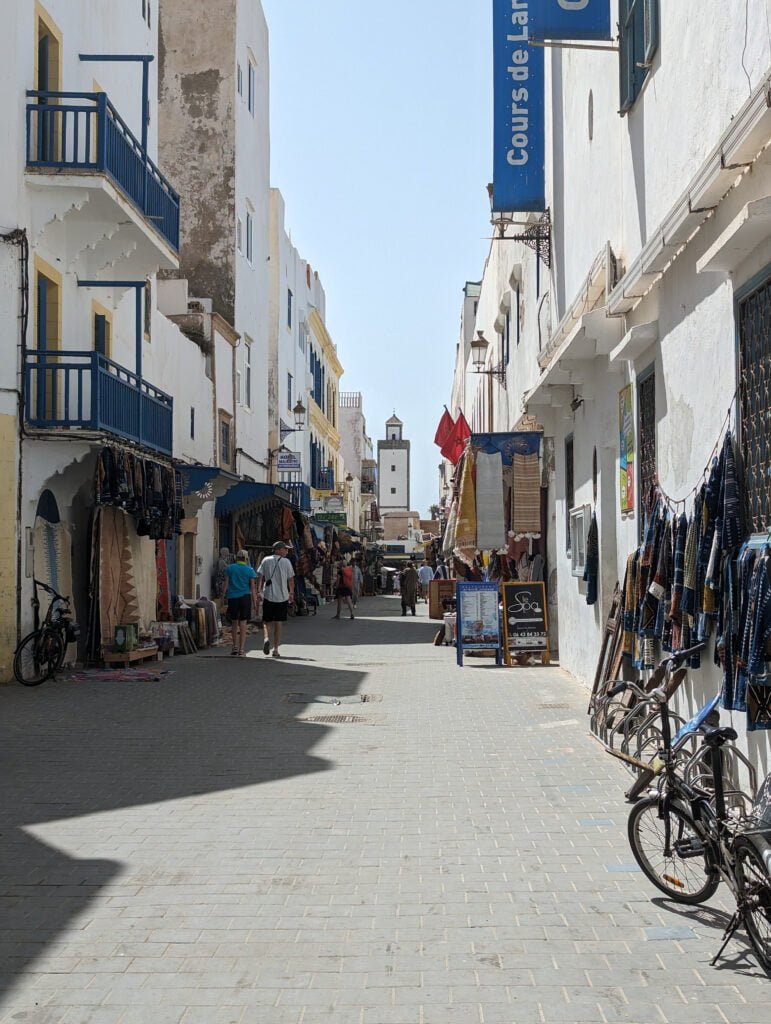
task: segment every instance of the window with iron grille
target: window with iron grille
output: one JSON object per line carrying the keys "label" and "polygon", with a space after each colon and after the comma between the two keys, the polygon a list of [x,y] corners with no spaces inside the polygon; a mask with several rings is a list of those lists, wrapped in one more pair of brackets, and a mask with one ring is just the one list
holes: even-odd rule
{"label": "window with iron grille", "polygon": [[[652,369],[647,373],[638,377],[637,393],[638,405],[638,437],[640,501],[640,507],[643,512],[650,497],[651,489],[657,480],[656,457],[655,392],[655,373]],[[640,515],[640,529],[642,532],[644,515]]]}
{"label": "window with iron grille", "polygon": [[750,526],[754,532],[766,531],[771,525],[771,392],[771,276],[767,276],[761,283],[739,299],[737,305],[739,344],[739,392],[741,423],[741,448],[743,457]]}

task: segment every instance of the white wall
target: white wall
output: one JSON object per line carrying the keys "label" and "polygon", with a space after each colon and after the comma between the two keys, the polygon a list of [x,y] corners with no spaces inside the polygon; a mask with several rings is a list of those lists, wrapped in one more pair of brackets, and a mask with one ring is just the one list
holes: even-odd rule
{"label": "white wall", "polygon": [[[238,444],[251,458],[244,460],[243,471],[257,479],[267,480],[269,437],[267,405],[260,397],[267,394],[269,357],[269,328],[270,180],[269,67],[268,30],[261,4],[252,0],[236,0],[236,51],[234,58],[242,67],[244,79],[243,96],[235,96],[236,140],[235,183],[236,217],[242,220],[245,233],[247,209],[251,209],[254,220],[252,261],[247,260],[245,238],[242,252],[236,252],[235,265],[236,294],[234,327],[241,335],[243,345],[247,336],[252,339],[252,406],[240,408],[238,419]],[[256,97],[254,115],[248,110],[248,65],[250,56],[254,61],[256,72]]]}

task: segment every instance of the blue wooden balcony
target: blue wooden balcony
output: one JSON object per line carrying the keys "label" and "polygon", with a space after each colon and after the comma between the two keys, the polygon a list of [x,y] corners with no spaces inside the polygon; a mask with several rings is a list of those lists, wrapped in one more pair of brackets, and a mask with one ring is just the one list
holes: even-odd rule
{"label": "blue wooden balcony", "polygon": [[318,490],[334,491],[334,470],[331,468],[325,468],[323,469],[318,469],[313,473],[311,486]]}
{"label": "blue wooden balcony", "polygon": [[292,503],[302,511],[311,511],[311,498],[310,487],[305,483],[298,481],[281,481],[280,486],[287,490],[290,494]]}
{"label": "blue wooden balcony", "polygon": [[24,369],[25,421],[29,427],[50,430],[81,430],[103,431],[140,444],[166,455],[172,454],[173,416],[173,399],[121,365],[95,351],[28,350],[25,355]]}
{"label": "blue wooden balcony", "polygon": [[180,197],[151,159],[121,117],[105,93],[55,92],[28,91],[29,101],[26,108],[26,165],[28,169],[61,173],[93,172],[107,175],[144,217],[178,253],[179,246]]}

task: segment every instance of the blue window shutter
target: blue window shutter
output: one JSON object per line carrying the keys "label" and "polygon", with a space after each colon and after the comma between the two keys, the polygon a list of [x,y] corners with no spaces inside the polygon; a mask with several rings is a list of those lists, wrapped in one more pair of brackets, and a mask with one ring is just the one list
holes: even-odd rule
{"label": "blue window shutter", "polygon": [[659,43],[659,0],[644,0],[644,62],[649,65],[652,61],[658,49]]}

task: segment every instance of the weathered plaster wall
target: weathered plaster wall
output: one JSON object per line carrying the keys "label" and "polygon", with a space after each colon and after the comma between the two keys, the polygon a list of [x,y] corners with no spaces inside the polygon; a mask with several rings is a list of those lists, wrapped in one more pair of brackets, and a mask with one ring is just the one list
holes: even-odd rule
{"label": "weathered plaster wall", "polygon": [[235,0],[212,0],[206,3],[183,0],[161,0],[159,20],[159,155],[161,164],[186,200],[181,215],[180,275],[190,279],[190,294],[211,297],[216,311],[233,324],[235,315],[235,95]]}

